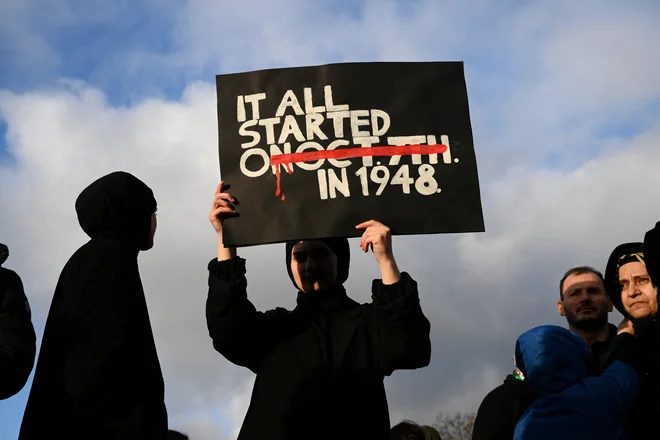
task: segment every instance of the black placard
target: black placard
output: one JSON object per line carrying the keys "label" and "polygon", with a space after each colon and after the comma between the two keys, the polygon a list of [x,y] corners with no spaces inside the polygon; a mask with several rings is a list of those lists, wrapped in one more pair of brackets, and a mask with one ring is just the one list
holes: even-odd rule
{"label": "black placard", "polygon": [[274,69],[217,76],[220,169],[223,180],[231,186],[231,192],[238,200],[239,216],[225,220],[224,241],[226,245],[243,246],[334,236],[352,237],[362,235],[354,226],[372,218],[389,226],[395,234],[484,232],[484,226],[463,62],[394,63],[348,63],[309,67]]}

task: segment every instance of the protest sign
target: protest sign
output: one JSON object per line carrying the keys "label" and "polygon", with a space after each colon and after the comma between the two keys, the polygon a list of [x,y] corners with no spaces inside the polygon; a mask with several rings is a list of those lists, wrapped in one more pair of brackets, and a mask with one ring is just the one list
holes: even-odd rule
{"label": "protest sign", "polygon": [[274,69],[217,76],[220,168],[222,179],[231,185],[231,192],[238,200],[237,210],[240,215],[225,222],[224,237],[225,245],[242,246],[333,236],[354,237],[362,234],[354,226],[372,218],[389,226],[395,234],[483,232],[484,227],[476,162],[463,66],[460,62],[398,63],[350,63],[308,67]]}

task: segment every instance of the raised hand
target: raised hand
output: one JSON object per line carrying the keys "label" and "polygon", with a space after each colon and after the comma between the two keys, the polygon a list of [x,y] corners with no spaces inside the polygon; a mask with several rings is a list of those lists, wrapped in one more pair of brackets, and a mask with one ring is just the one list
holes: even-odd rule
{"label": "raised hand", "polygon": [[355,226],[359,230],[364,230],[360,243],[360,246],[365,253],[371,249],[381,269],[382,280],[384,284],[393,284],[397,282],[401,276],[393,255],[391,232],[390,228],[375,220],[370,220]]}
{"label": "raised hand", "polygon": [[223,180],[216,188],[215,195],[210,214],[209,215],[209,219],[217,234],[221,235],[222,233],[224,219],[228,216],[236,213],[233,203],[237,200],[229,193],[223,191],[225,187]]}

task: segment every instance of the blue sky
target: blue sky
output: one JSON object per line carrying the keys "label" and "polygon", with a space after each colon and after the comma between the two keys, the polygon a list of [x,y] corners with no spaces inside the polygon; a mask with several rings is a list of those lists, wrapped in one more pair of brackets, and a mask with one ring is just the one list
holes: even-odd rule
{"label": "blue sky", "polygon": [[[71,211],[72,201],[81,186],[111,168],[133,168],[157,187],[164,220],[158,248],[140,259],[166,383],[173,424],[200,438],[229,438],[244,417],[252,376],[227,363],[210,351],[201,316],[205,284],[204,266],[210,251],[205,221],[208,192],[217,178],[214,74],[236,71],[345,61],[464,60],[487,229],[482,235],[400,239],[399,251],[429,291],[422,298],[434,325],[434,361],[425,371],[395,375],[388,384],[393,420],[405,416],[429,418],[440,410],[475,410],[482,396],[508,372],[513,339],[534,323],[562,323],[544,291],[554,292],[557,275],[571,263],[602,265],[617,239],[637,238],[660,214],[647,201],[656,197],[660,111],[659,2],[650,0],[626,4],[617,1],[425,0],[306,1],[112,0],[8,0],[0,8],[0,241],[12,240],[12,267],[22,275],[35,312],[36,330],[41,333],[57,274],[68,257],[84,240]],[[277,247],[246,251],[253,265],[268,274],[253,281],[255,289],[279,286],[272,294],[254,297],[260,309],[289,302],[288,279],[273,268],[281,264]],[[16,397],[0,403],[0,440],[15,439],[29,386]],[[370,261],[357,259],[355,273],[374,274]],[[637,214],[633,218],[612,212],[613,203]],[[428,260],[452,261],[444,267],[428,270]],[[36,213],[48,212],[48,229]],[[447,383],[457,370],[466,375]],[[34,207],[35,194],[47,196]],[[183,245],[179,231],[190,232]],[[464,322],[481,322],[479,330]]]}

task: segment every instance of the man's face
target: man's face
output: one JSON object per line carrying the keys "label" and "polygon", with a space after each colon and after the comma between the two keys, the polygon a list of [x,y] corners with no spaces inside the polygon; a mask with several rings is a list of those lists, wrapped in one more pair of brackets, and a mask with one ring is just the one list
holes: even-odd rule
{"label": "man's face", "polygon": [[603,281],[596,274],[590,273],[584,273],[580,274],[573,274],[567,277],[563,285],[563,300],[558,302],[558,310],[561,315],[566,317],[569,324],[577,328],[585,330],[596,330],[607,324],[608,320],[608,314],[613,308],[612,304],[606,295]]}
{"label": "man's face", "polygon": [[647,272],[645,264],[640,262],[630,262],[619,267],[619,283],[621,287],[621,297],[622,303],[627,313],[634,319],[641,319],[650,316],[655,316],[658,310],[657,297],[657,290],[653,285]]}
{"label": "man's face", "polygon": [[337,277],[337,257],[327,244],[321,241],[312,240],[310,241],[302,241],[295,245],[292,250],[291,267],[295,282],[300,290],[306,293],[310,293],[329,289],[334,283]]}

